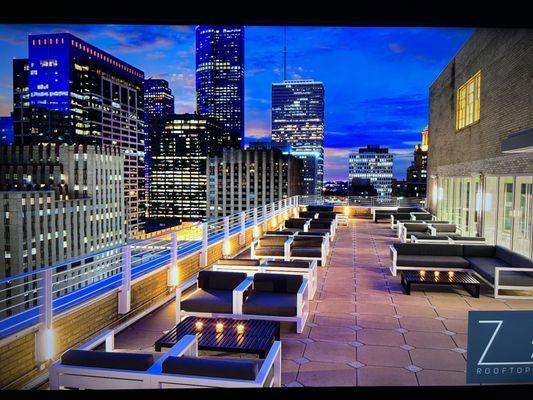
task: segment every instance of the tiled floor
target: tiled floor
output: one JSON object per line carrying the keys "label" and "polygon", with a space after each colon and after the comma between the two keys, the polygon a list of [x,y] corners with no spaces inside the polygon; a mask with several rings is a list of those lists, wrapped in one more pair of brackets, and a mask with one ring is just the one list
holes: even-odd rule
{"label": "tiled floor", "polygon": [[[483,287],[480,299],[471,298],[463,289],[433,288],[426,292],[415,289],[409,297],[402,292],[399,277],[392,277],[389,271],[390,262],[389,245],[398,239],[386,223],[377,224],[365,219],[351,219],[348,227],[339,227],[327,266],[319,269],[319,290],[310,307],[312,312],[303,334],[296,334],[293,324],[282,324],[282,379],[285,386],[422,385],[465,385],[467,311],[477,309],[533,309],[533,301],[521,300],[500,301],[491,298],[491,288]],[[169,304],[143,319],[116,337],[116,346],[120,348],[151,349],[155,340],[174,324],[174,304]]]}

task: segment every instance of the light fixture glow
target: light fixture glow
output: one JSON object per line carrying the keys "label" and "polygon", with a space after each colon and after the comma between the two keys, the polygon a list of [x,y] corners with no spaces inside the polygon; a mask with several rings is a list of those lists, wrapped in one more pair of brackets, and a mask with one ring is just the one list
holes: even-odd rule
{"label": "light fixture glow", "polygon": [[202,331],[203,327],[203,322],[201,321],[197,321],[195,324],[195,328],[198,332]]}
{"label": "light fixture glow", "polygon": [[217,323],[215,327],[216,333],[221,333],[223,332],[224,326],[221,322]]}
{"label": "light fixture glow", "polygon": [[245,333],[244,332],[245,328],[243,324],[238,324],[236,328],[237,332],[237,334],[241,335]]}

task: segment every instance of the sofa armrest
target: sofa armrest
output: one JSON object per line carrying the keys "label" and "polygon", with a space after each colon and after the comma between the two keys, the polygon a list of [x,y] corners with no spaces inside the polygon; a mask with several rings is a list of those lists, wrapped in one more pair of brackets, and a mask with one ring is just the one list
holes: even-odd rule
{"label": "sofa armrest", "polygon": [[79,347],[79,350],[92,350],[97,347],[101,344],[105,342],[105,351],[110,352],[114,350],[114,330],[109,329],[104,331],[88,342],[84,343],[83,345]]}
{"label": "sofa armrest", "polygon": [[[495,267],[494,295],[495,298],[510,297],[508,296],[503,296],[499,295],[499,288],[504,285],[500,285],[500,272],[524,272],[533,273],[533,268],[509,267]],[[514,288],[514,287],[528,290],[530,289],[533,290],[533,286],[529,286],[525,287],[521,286],[515,286],[505,285],[504,287],[505,289]],[[519,296],[515,298],[522,298]]]}
{"label": "sofa armrest", "polygon": [[304,224],[303,229],[303,231],[306,232],[308,232],[310,227],[310,221],[308,221]]}
{"label": "sofa armrest", "polygon": [[396,276],[397,272],[397,251],[393,244],[389,246],[392,260],[392,263],[391,272],[393,276]]}
{"label": "sofa armrest", "polygon": [[308,279],[304,278],[300,287],[297,293],[297,315],[298,317],[302,317],[304,308],[304,302],[307,301],[308,295],[307,293],[309,284]]}
{"label": "sofa armrest", "polygon": [[249,288],[253,283],[253,277],[247,277],[244,281],[239,284],[233,291],[232,296],[232,306],[233,314],[242,314],[242,307],[244,299],[244,294]]}
{"label": "sofa armrest", "polygon": [[255,256],[255,250],[259,243],[259,238],[255,238],[251,243],[251,248],[250,246],[251,252],[251,256],[249,257],[254,258]]}
{"label": "sofa armrest", "polygon": [[169,357],[176,357],[187,356],[198,357],[198,339],[196,335],[186,335],[181,339],[160,357],[146,372],[148,374],[162,374],[162,366],[165,360]]}
{"label": "sofa armrest", "polygon": [[281,387],[281,341],[274,341],[264,360],[258,373],[255,382],[262,387],[264,387],[266,383],[266,380],[270,374],[270,371],[273,370],[273,387]]}
{"label": "sofa armrest", "polygon": [[437,235],[437,231],[436,228],[430,225],[428,228],[429,228],[430,234],[431,236],[435,236]]}
{"label": "sofa armrest", "polygon": [[285,261],[289,261],[290,260],[291,246],[294,240],[294,237],[291,236],[285,241],[284,246],[284,259]]}

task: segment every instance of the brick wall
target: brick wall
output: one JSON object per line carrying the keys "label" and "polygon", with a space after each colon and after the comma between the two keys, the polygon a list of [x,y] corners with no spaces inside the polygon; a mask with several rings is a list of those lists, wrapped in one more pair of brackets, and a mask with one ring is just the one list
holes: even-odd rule
{"label": "brick wall", "polygon": [[[132,285],[131,311],[125,315],[118,315],[118,297],[116,292],[103,297],[54,320],[53,325],[55,341],[55,360],[66,350],[86,342],[104,330],[115,327],[145,310],[163,299],[168,295],[172,293],[173,289],[167,286],[167,270],[164,269]],[[0,389],[16,388],[36,377],[43,372],[35,364],[35,333],[29,333],[0,348]],[[200,254],[194,254],[178,262],[180,283],[191,277],[200,270]],[[239,235],[234,235],[230,240],[231,255],[250,245],[253,238],[253,228],[249,227],[245,233],[246,242],[243,246],[239,245]],[[223,244],[219,243],[208,247],[208,260],[209,266],[222,257]],[[53,361],[45,363],[42,367],[47,368]],[[261,223],[258,231],[262,233]],[[268,221],[270,229],[272,219]]]}
{"label": "brick wall", "polygon": [[[432,175],[447,176],[468,176],[474,174],[533,174],[533,154],[513,155],[504,155],[501,151],[501,144],[510,133],[533,127],[533,45],[533,31],[524,29],[478,29],[446,67],[430,87],[428,177]],[[480,98],[480,121],[458,131],[455,130],[456,90],[478,71],[481,71]],[[430,180],[428,199],[432,199],[433,186]]]}

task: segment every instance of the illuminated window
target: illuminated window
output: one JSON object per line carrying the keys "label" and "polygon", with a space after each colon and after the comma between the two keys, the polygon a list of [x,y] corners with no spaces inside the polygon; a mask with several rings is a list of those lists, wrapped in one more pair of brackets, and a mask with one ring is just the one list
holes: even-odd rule
{"label": "illuminated window", "polygon": [[458,89],[457,94],[456,125],[457,130],[461,129],[476,122],[480,119],[480,83],[481,75],[479,71],[470,79]]}

